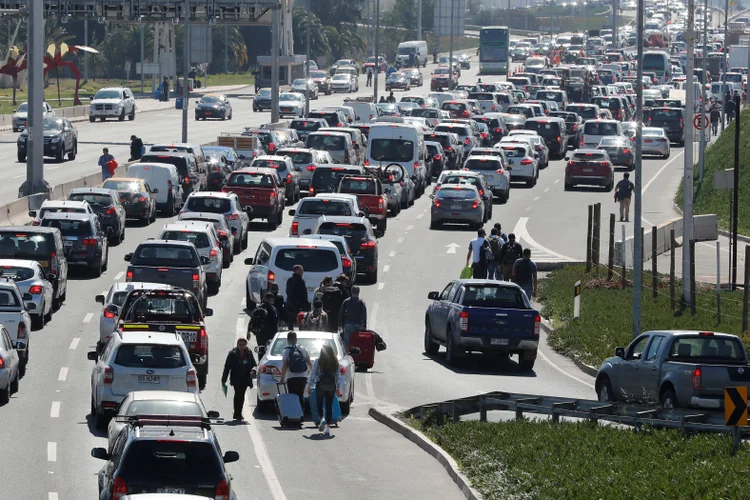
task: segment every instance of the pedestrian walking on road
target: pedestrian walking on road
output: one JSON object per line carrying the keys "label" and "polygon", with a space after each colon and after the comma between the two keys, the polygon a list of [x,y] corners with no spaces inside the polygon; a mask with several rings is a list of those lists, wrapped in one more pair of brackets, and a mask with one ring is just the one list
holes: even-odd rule
{"label": "pedestrian walking on road", "polygon": [[615,188],[615,202],[620,202],[620,221],[629,222],[629,210],[633,189],[634,191],[634,184],[629,179],[629,173],[625,173],[622,180],[618,182]]}
{"label": "pedestrian walking on road", "polygon": [[471,264],[472,270],[472,277],[475,279],[486,279],[488,264],[492,259],[490,246],[486,239],[486,233],[484,229],[477,230],[477,238],[470,240],[466,260],[466,268]]}
{"label": "pedestrian walking on road", "polygon": [[522,254],[522,258],[517,259],[513,265],[513,272],[512,270],[513,281],[523,289],[529,301],[537,295],[537,266],[531,259],[531,252],[530,248],[524,248]]}
{"label": "pedestrian walking on road", "polygon": [[367,324],[367,309],[365,303],[359,297],[361,291],[357,285],[351,287],[351,296],[342,303],[339,313],[339,325],[343,331],[344,346],[348,348],[351,334],[359,331],[366,330]]}
{"label": "pedestrian walking on road", "polygon": [[280,380],[280,384],[287,383],[287,389],[289,393],[295,394],[299,397],[301,406],[304,408],[304,392],[307,384],[308,372],[312,369],[312,365],[309,353],[305,347],[297,344],[297,336],[296,332],[290,330],[287,335],[287,341],[288,345],[284,349],[282,355],[282,368]]}
{"label": "pedestrian walking on road", "polygon": [[736,107],[735,101],[732,97],[728,97],[727,101],[726,102],[726,108],[727,126],[734,118]]}
{"label": "pedestrian walking on road", "polygon": [[317,408],[317,413],[321,418],[319,425],[319,431],[326,435],[330,435],[330,424],[334,423],[333,412],[334,398],[336,398],[339,387],[339,379],[338,375],[339,367],[339,363],[336,355],[330,343],[327,343],[322,346],[319,357],[313,364],[307,386],[308,395],[315,388],[315,401],[310,401],[310,405],[315,404]]}
{"label": "pedestrian walking on road", "polygon": [[237,339],[236,347],[229,351],[225,363],[222,379],[222,386],[226,396],[226,387],[227,378],[234,390],[234,400],[233,398],[234,409],[233,418],[236,420],[243,420],[242,410],[244,405],[246,390],[253,387],[253,379],[256,375],[256,362],[252,353],[248,347],[248,341],[241,337]]}
{"label": "pedestrian walking on road", "polygon": [[129,161],[133,161],[140,160],[142,156],[143,152],[144,145],[142,140],[135,135],[131,135],[130,153],[130,157]]}
{"label": "pedestrian walking on road", "polygon": [[108,148],[103,148],[102,153],[103,153],[98,160],[98,164],[101,168],[102,180],[103,181],[113,176],[113,172],[111,168],[110,162],[115,160],[114,156],[110,154]]}
{"label": "pedestrian walking on road", "polygon": [[161,97],[160,101],[168,102],[170,98],[169,96],[170,92],[170,83],[169,79],[165,76],[162,83]]}
{"label": "pedestrian walking on road", "polygon": [[433,64],[437,64],[438,62],[438,47],[436,44],[433,48]]}
{"label": "pedestrian walking on road", "polygon": [[313,309],[305,314],[302,325],[300,327],[301,330],[314,331],[327,331],[328,323],[328,314],[322,309],[323,305],[322,299],[316,298],[313,302]]}
{"label": "pedestrian walking on road", "polygon": [[492,227],[490,236],[487,239],[493,256],[492,260],[488,262],[488,267],[487,278],[501,280],[502,278],[502,274],[501,255],[504,242],[500,236],[497,227]]}
{"label": "pedestrian walking on road", "polygon": [[303,267],[298,264],[293,266],[293,275],[286,281],[287,319],[287,324],[291,330],[296,323],[297,314],[302,311],[310,311],[310,305],[308,298],[306,283],[303,277],[304,271]]}
{"label": "pedestrian walking on road", "polygon": [[387,99],[388,104],[389,103],[394,104],[396,103],[396,99],[392,90],[390,93]]}
{"label": "pedestrian walking on road", "polygon": [[516,260],[522,257],[523,250],[520,244],[516,240],[515,233],[510,233],[508,236],[508,241],[504,244],[501,255],[501,259],[503,267],[503,279],[507,281],[511,281],[513,276],[513,267]]}
{"label": "pedestrian walking on road", "polygon": [[372,67],[368,67],[366,72],[367,78],[366,83],[366,87],[371,87],[372,85],[373,73],[373,69]]}
{"label": "pedestrian walking on road", "polygon": [[720,118],[721,118],[721,114],[720,110],[718,106],[714,105],[711,110],[710,114],[710,118],[712,130],[712,133],[714,136],[718,134],[718,130]]}

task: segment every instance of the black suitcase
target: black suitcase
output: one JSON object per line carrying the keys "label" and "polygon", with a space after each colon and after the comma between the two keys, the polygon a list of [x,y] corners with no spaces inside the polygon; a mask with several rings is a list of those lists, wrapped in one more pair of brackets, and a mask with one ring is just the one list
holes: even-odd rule
{"label": "black suitcase", "polygon": [[[302,427],[304,413],[297,394],[289,394],[287,385],[283,384],[277,383],[278,394],[275,400],[275,404],[278,418],[281,427]],[[285,386],[285,393],[281,393],[280,387]]]}

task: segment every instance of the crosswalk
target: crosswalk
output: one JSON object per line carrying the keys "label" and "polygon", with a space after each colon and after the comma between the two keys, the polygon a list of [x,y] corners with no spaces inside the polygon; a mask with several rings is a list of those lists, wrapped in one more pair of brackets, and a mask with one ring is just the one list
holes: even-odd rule
{"label": "crosswalk", "polygon": [[541,263],[539,262],[549,263],[575,262],[576,259],[563,255],[545,247],[536,242],[530,235],[526,226],[528,221],[528,217],[520,217],[513,231],[518,242],[525,248],[531,248],[533,262]]}

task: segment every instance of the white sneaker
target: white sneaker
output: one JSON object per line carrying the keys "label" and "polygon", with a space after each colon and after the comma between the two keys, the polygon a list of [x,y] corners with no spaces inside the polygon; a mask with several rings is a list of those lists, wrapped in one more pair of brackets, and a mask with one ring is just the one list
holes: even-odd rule
{"label": "white sneaker", "polygon": [[324,419],[322,419],[319,425],[319,431],[322,432],[327,428],[326,420]]}
{"label": "white sneaker", "polygon": [[331,430],[329,426],[327,424],[325,427],[324,433],[326,436],[330,436],[331,432]]}

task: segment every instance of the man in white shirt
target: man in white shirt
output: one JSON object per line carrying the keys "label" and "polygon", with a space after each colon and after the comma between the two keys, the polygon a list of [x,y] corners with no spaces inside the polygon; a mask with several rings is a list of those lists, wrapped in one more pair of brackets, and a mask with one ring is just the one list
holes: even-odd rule
{"label": "man in white shirt", "polygon": [[486,242],[485,238],[486,234],[485,229],[478,229],[478,237],[470,241],[466,259],[466,266],[468,266],[471,261],[471,266],[473,270],[473,279],[487,279],[487,263],[483,253]]}

